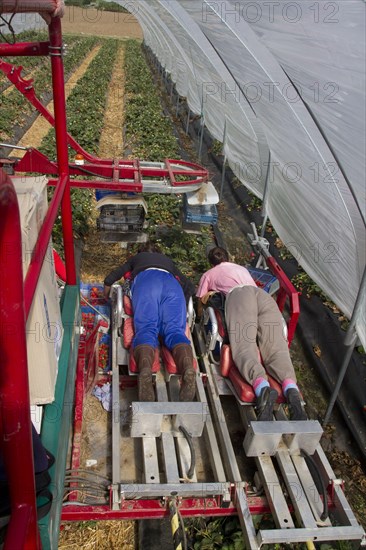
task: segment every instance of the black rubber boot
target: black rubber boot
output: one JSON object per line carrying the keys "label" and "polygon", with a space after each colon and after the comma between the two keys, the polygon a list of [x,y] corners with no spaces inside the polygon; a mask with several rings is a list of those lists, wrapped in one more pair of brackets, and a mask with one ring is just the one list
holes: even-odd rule
{"label": "black rubber boot", "polygon": [[302,403],[301,396],[299,392],[296,388],[289,388],[286,393],[286,399],[289,405],[290,419],[295,421],[304,420],[308,420],[308,418]]}
{"label": "black rubber boot", "polygon": [[138,397],[139,401],[144,401],[148,402],[155,401],[155,395],[152,380],[152,368],[155,354],[155,350],[152,346],[146,345],[138,345],[133,352],[139,370],[138,383]]}
{"label": "black rubber boot", "polygon": [[182,377],[181,387],[179,395],[180,402],[190,402],[194,400],[196,389],[196,373],[193,364],[193,354],[191,346],[188,344],[179,344],[172,349],[172,354],[178,370],[178,372]]}
{"label": "black rubber boot", "polygon": [[274,405],[278,397],[277,391],[268,386],[267,386],[262,389],[260,394],[256,402],[256,408],[255,406],[258,421],[273,421],[273,413]]}

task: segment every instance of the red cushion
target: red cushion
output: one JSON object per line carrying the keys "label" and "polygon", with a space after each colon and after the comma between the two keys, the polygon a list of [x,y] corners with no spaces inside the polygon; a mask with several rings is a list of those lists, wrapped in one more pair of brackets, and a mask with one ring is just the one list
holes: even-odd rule
{"label": "red cushion", "polygon": [[129,318],[125,318],[123,324],[123,339],[122,344],[124,348],[128,349],[131,347],[133,338],[134,336],[134,327],[133,320],[130,316]]}
{"label": "red cushion", "polygon": [[[129,368],[130,372],[135,373],[139,373],[138,369],[133,353],[133,349],[131,346],[129,356]],[[159,371],[160,369],[160,363],[159,348],[155,348],[155,352],[154,361],[152,369],[152,372],[155,373]]]}
{"label": "red cushion", "polygon": [[226,329],[221,312],[217,310],[215,310],[216,317],[218,325],[218,331],[219,335],[223,338],[226,336]]}
{"label": "red cushion", "polygon": [[[253,403],[256,399],[254,391],[251,385],[246,382],[240,373],[235,364],[232,357],[231,350],[229,345],[223,345],[221,350],[220,363],[220,368],[222,376],[229,378],[233,385],[241,401],[248,403]],[[281,386],[275,379],[268,375],[267,374],[269,385],[278,392],[279,396],[276,402],[281,403],[285,401]]]}
{"label": "red cushion", "polygon": [[133,316],[132,303],[131,299],[127,295],[123,294],[123,306],[124,312],[128,315]]}
{"label": "red cushion", "polygon": [[[161,346],[161,356],[166,369],[167,370],[169,374],[173,375],[174,374],[179,374],[177,368],[176,364],[172,355],[170,351],[165,346]],[[197,362],[195,358],[193,361],[193,366],[196,371],[197,369]]]}

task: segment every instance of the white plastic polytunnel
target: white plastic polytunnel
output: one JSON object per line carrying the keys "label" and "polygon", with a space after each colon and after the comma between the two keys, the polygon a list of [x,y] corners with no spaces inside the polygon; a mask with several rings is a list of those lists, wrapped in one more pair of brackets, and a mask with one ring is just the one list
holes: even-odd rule
{"label": "white plastic polytunnel", "polygon": [[357,302],[357,314],[353,317],[360,340],[366,348],[366,312],[365,285],[361,286],[365,265],[365,5],[364,0],[330,1],[326,0],[276,1],[253,1],[163,0],[133,1],[119,2],[135,14],[143,29],[145,42],[174,81],[179,94],[185,98],[191,111],[203,117],[204,123],[214,138],[223,142],[224,151],[231,168],[246,187],[265,201],[266,211],[279,236],[308,274],[347,316],[351,317]]}

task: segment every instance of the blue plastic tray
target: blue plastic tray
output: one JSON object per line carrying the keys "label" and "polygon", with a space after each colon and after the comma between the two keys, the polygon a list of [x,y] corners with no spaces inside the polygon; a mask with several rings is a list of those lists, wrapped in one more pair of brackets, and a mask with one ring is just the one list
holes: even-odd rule
{"label": "blue plastic tray", "polygon": [[272,287],[277,281],[277,277],[272,274],[269,270],[263,270],[259,268],[248,267],[248,270],[258,286],[264,290],[269,293]]}

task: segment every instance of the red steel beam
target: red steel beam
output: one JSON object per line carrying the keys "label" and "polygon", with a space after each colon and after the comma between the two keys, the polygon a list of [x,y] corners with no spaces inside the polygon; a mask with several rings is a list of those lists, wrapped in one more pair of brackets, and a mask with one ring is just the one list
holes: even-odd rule
{"label": "red steel beam", "polygon": [[23,549],[40,549],[40,542],[37,523],[33,456],[31,427],[25,322],[25,313],[23,297],[22,253],[21,242],[21,230],[18,203],[14,187],[9,177],[0,169],[0,306],[2,314],[0,329],[0,350],[1,354],[0,377],[0,441],[6,469],[11,501],[11,516],[5,543],[5,550]]}
{"label": "red steel beam", "polygon": [[288,324],[288,344],[290,345],[294,336],[300,312],[299,297],[299,293],[284,272],[276,260],[272,255],[266,258],[267,264],[271,272],[278,278],[280,285],[280,289],[278,293],[277,302],[279,308],[282,313],[285,305],[286,298],[289,298],[290,308],[290,318]]}
{"label": "red steel beam", "polygon": [[25,43],[7,44],[4,43],[0,44],[0,56],[44,56],[48,55],[49,42],[37,42],[29,43],[23,42]]}
{"label": "red steel beam", "polygon": [[[87,506],[67,505],[62,508],[61,521],[109,520],[133,520],[159,518],[169,517],[169,507],[162,500],[154,499],[140,499],[138,500],[127,500],[122,503],[120,510],[111,510],[109,506]],[[232,503],[227,507],[220,506],[220,498],[213,497],[198,499],[190,498],[179,500],[178,509],[182,516],[186,517],[209,516],[232,516],[237,515],[237,509]],[[248,500],[249,507],[251,514],[256,515],[270,513],[270,509],[266,500],[260,497],[250,497]]]}
{"label": "red steel beam", "polygon": [[[140,186],[144,178],[160,177],[163,180],[170,179],[172,186],[187,185],[208,182],[208,171],[204,168],[194,163],[184,163],[181,161],[167,159],[167,167],[162,168],[157,166],[143,166],[137,158],[133,161],[100,159],[93,159],[82,166],[72,163],[68,164],[70,175],[104,177],[109,179],[108,184],[116,185],[119,183],[128,183],[132,185]],[[47,174],[58,174],[58,168],[57,163],[49,160],[48,157],[36,149],[29,148],[21,159],[14,162],[14,170],[18,172],[37,172]],[[182,181],[176,181],[178,174],[192,179]],[[85,185],[94,182],[84,181]],[[174,168],[171,166],[174,162]],[[80,185],[84,183],[80,181]]]}
{"label": "red steel beam", "polygon": [[73,233],[69,178],[66,114],[66,102],[64,82],[64,73],[62,55],[62,34],[60,17],[52,18],[49,28],[51,67],[52,72],[53,94],[55,118],[55,127],[57,156],[59,171],[59,175],[67,178],[61,204],[61,212],[64,249],[67,279],[66,281],[68,285],[76,285],[76,276]]}

